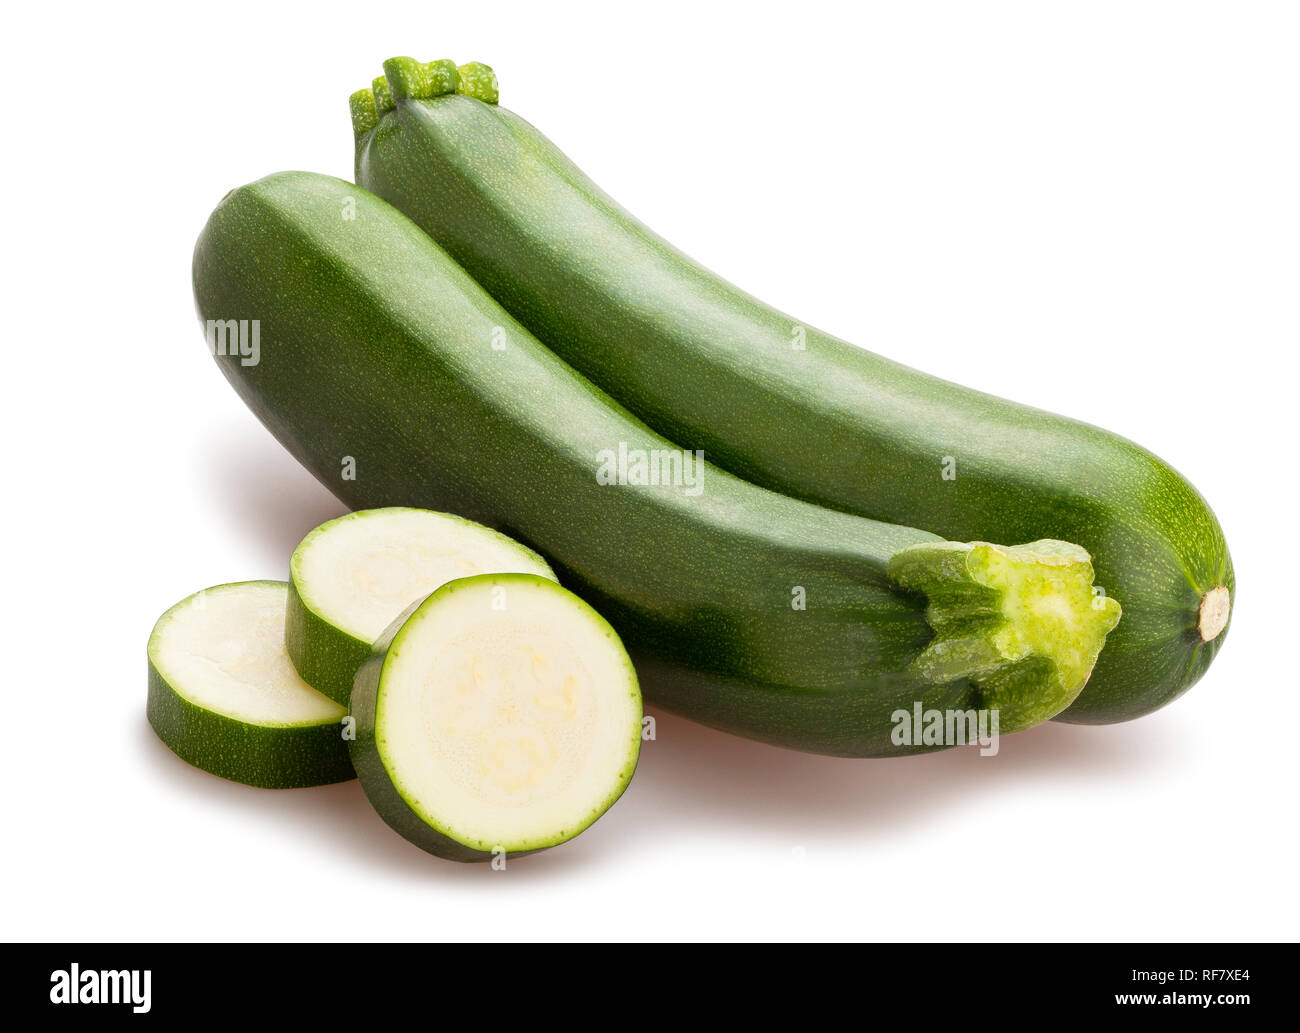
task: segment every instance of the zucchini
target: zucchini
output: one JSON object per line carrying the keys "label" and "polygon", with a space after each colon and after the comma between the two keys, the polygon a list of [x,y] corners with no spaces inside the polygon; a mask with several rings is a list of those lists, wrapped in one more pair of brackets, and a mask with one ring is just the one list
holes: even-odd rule
{"label": "zucchini", "polygon": [[384,64],[397,101],[380,119],[355,119],[357,182],[405,212],[546,345],[664,436],[702,450],[723,469],[776,491],[865,517],[928,528],[946,539],[1008,542],[1054,537],[1077,543],[1091,553],[1099,582],[1123,600],[1125,613],[1082,695],[1061,718],[1079,723],[1106,723],[1137,717],[1170,702],[1200,678],[1224,642],[1236,580],[1222,530],[1207,504],[1184,478],[1151,453],[1112,433],[936,379],[845,343],[764,305],[689,259],[621,209],[536,129],[517,115],[471,96],[431,88],[410,73],[417,63],[399,58]]}
{"label": "zucchini", "polygon": [[390,827],[426,851],[451,860],[472,861],[537,851],[569,840],[587,828],[620,797],[636,768],[642,732],[641,696],[633,666],[613,629],[585,603],[550,579],[530,574],[484,574],[451,581],[392,623],[358,673],[352,699],[357,734],[349,749],[367,798]]}
{"label": "zucchini", "polygon": [[[769,492],[725,473],[652,432],[533,338],[415,225],[391,207],[353,184],[307,173],[280,173],[230,192],[214,210],[195,247],[193,281],[200,320],[260,319],[261,361],[246,365],[234,350],[213,349],[219,368],[253,411],[298,460],[353,509],[402,505],[455,510],[533,547],[554,565],[562,580],[608,619],[634,654],[673,664],[675,683],[699,675],[692,690],[673,694],[675,708],[754,739],[812,751],[854,756],[897,755],[890,715],[899,708],[1002,707],[1001,730],[1024,728],[1068,705],[1120,612],[1114,600],[1079,591],[1093,576],[1081,553],[1062,560],[1060,548],[1009,550],[1005,568],[982,563],[978,545],[950,546],[927,531],[863,519]],[[985,651],[962,645],[971,663],[938,670],[922,658],[972,634],[990,639]],[[731,707],[733,681],[763,696],[764,707]],[[1026,609],[1013,603],[1039,592],[1045,604]],[[993,629],[1024,624],[1009,639]],[[647,698],[655,701],[657,686],[642,679]],[[890,578],[891,561],[908,585]]]}
{"label": "zucchini", "polygon": [[159,618],[149,638],[147,718],[158,736],[172,751],[192,765],[225,778],[263,788],[292,788],[332,783],[354,778],[341,723],[347,710],[304,683],[292,666],[283,646],[287,583],[271,581],[255,581],[214,586],[180,601]]}
{"label": "zucchini", "polygon": [[310,685],[339,703],[347,705],[358,668],[370,654],[372,645],[396,616],[449,580],[487,572],[524,572],[555,579],[551,569],[539,555],[495,531],[455,516],[403,506],[351,513],[321,525],[308,534],[293,552],[285,629],[285,647],[297,671]]}

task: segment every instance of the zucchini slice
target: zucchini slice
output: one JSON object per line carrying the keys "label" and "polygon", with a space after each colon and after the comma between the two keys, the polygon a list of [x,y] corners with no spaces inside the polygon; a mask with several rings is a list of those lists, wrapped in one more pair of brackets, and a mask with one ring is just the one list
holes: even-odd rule
{"label": "zucchini slice", "polygon": [[474,861],[543,849],[569,840],[587,828],[619,798],[635,770],[641,738],[641,697],[635,671],[616,633],[592,608],[553,581],[531,574],[485,574],[448,583],[391,625],[359,672],[351,701],[357,734],[349,749],[366,794],[386,824],[426,851],[451,860]]}
{"label": "zucchini slice", "polygon": [[183,760],[212,774],[258,787],[291,788],[340,782],[354,777],[340,723],[347,711],[311,687],[295,671],[284,649],[284,623],[288,584],[272,580],[220,585],[197,593],[174,605],[158,619],[148,642],[148,720],[160,739]]}
{"label": "zucchini slice", "polygon": [[450,580],[483,573],[520,572],[556,579],[550,567],[538,554],[496,531],[457,516],[417,508],[393,507],[354,512],[321,525],[308,534],[293,552],[284,644],[297,671],[310,685],[339,703],[347,705],[357,670],[368,657],[375,642],[396,616]]}

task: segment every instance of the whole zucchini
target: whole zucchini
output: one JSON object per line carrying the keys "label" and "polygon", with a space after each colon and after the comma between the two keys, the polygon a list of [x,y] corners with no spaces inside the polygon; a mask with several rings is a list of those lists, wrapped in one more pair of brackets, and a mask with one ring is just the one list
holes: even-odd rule
{"label": "whole zucchini", "polygon": [[[565,582],[607,618],[630,648],[673,671],[665,699],[673,708],[739,734],[805,750],[845,755],[889,755],[913,749],[890,741],[899,710],[998,709],[1002,732],[1030,726],[1055,714],[1076,696],[1120,610],[1114,600],[1094,595],[1088,556],[1075,546],[1049,541],[1016,548],[944,542],[929,532],[867,520],[772,493],[717,470],[650,431],[531,336],[413,223],[364,189],[308,173],[282,173],[231,192],[215,209],[195,248],[193,275],[198,312],[210,328],[259,320],[260,354],[252,363],[237,349],[213,347],[220,369],[267,427],[321,481],[352,507],[417,506],[451,511],[493,526],[545,554]],[[661,464],[658,477],[632,475],[655,455]],[[646,698],[659,699],[654,677],[645,680]]]}
{"label": "whole zucchini", "polygon": [[1082,695],[1061,718],[1084,724],[1136,718],[1171,701],[1198,680],[1222,645],[1236,583],[1220,524],[1192,486],[1158,457],[1115,434],[936,379],[838,340],[757,301],[688,258],[621,209],[528,122],[494,104],[497,88],[482,89],[482,66],[476,66],[475,89],[459,93],[453,76],[435,80],[408,57],[384,64],[393,99],[379,112],[366,90],[353,97],[357,181],[408,215],[545,344],[661,434],[703,452],[732,473],[776,491],[855,514],[929,529],[947,538],[1011,541],[1062,537],[1091,552],[1099,583],[1123,600],[1125,613]]}

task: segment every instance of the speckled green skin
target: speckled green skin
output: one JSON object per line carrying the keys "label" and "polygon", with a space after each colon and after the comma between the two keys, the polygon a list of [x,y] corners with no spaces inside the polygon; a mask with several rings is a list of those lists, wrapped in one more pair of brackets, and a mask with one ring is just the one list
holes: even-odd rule
{"label": "speckled green skin", "polygon": [[313,688],[344,706],[348,705],[354,674],[371,653],[372,645],[333,625],[305,604],[297,589],[296,583],[291,580],[286,609],[285,638],[286,651],[299,675]]}
{"label": "speckled green skin", "polygon": [[[948,539],[1013,543],[1053,537],[1077,543],[1092,554],[1099,584],[1123,602],[1124,618],[1111,636],[1087,686],[1061,720],[1108,723],[1144,715],[1177,697],[1203,675],[1227,635],[1202,644],[1195,627],[1201,596],[1219,584],[1235,592],[1233,569],[1220,525],[1189,482],[1152,454],[1111,433],[933,378],[842,342],[764,305],[690,260],[621,209],[530,124],[508,111],[462,95],[405,100],[357,139],[357,181],[408,214],[542,341],[663,435],[704,452],[721,467],[770,489],[864,516],[926,528]],[[948,456],[956,459],[956,479],[940,476]],[[791,347],[797,327],[804,336],[803,350]]]}
{"label": "speckled green skin", "polygon": [[150,663],[149,667],[147,717],[160,739],[182,759],[203,770],[231,780],[262,788],[297,788],[335,783],[355,777],[339,722],[333,721],[318,725],[278,728],[246,724],[208,711],[182,698]]}
{"label": "speckled green skin", "polygon": [[250,724],[209,711],[188,701],[172,687],[150,659],[148,667],[147,719],[161,740],[177,755],[194,766],[224,778],[262,788],[296,788],[335,783],[355,777],[341,723],[333,720],[315,725],[276,727]]}
{"label": "speckled green skin", "polygon": [[[366,191],[341,181],[305,173],[281,173],[231,192],[214,211],[195,248],[194,286],[201,319],[261,319],[261,363],[244,367],[237,356],[218,356],[219,367],[251,408],[286,447],[330,489],[354,509],[405,504],[455,512],[495,528],[541,552],[568,584],[609,620],[625,643],[685,671],[706,674],[692,690],[660,694],[652,678],[642,682],[646,697],[762,741],[845,755],[899,755],[890,738],[895,699],[978,706],[978,688],[966,682],[937,686],[908,668],[932,637],[921,597],[890,582],[887,562],[901,547],[940,540],[925,531],[867,520],[768,492],[704,464],[698,496],[679,486],[616,486],[597,483],[597,454],[606,448],[673,449],[673,444],[653,433],[534,339],[412,223]],[[752,704],[728,713],[728,697],[708,698],[726,679],[764,687]],[[339,476],[345,455],[356,460],[355,480]],[[797,588],[806,595],[806,609],[791,606]]]}
{"label": "speckled green skin", "polygon": [[[417,612],[455,604],[457,598],[483,582],[508,587],[512,584],[536,585],[568,597],[570,603],[584,608],[592,620],[599,623],[616,642],[618,636],[602,617],[556,583],[531,574],[485,574],[448,583],[396,619],[374,645],[371,655],[358,671],[350,709],[356,721],[356,737],[349,745],[352,761],[367,797],[377,812],[392,829],[427,852],[446,859],[465,862],[491,861],[497,854],[454,839],[423,818],[402,795],[386,765],[376,734],[377,717],[384,689],[384,663],[411,617]],[[515,847],[510,844],[501,845],[511,859],[528,855],[573,839],[591,825],[621,797],[635,772],[640,746],[640,721],[635,726],[630,761],[605,800],[580,827],[559,830],[545,842]],[[629,660],[627,668],[628,688],[639,697],[637,673]]]}

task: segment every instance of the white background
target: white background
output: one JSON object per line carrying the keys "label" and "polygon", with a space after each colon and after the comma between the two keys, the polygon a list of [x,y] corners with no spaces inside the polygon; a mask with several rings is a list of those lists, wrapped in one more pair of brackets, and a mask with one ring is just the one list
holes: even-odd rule
{"label": "white background", "polygon": [[[594,4],[384,4],[18,5],[5,14],[4,394],[6,585],[4,936],[17,939],[442,938],[1294,939],[1296,935],[1296,353],[1300,332],[1300,30],[1294,5],[1255,3]],[[208,359],[192,309],[189,255],[209,210],[229,188],[286,167],[352,175],[347,97],[398,54],[489,61],[500,74],[503,103],[535,122],[626,207],[705,264],[799,318],[927,371],[1115,429],[1168,458],[1213,502],[1233,551],[1241,591],[1230,639],[1206,679],[1159,714],[1112,728],[1050,725],[1004,739],[996,759],[965,750],[920,758],[862,761],[817,758],[752,744],[663,715],[624,800],[577,841],[498,871],[437,861],[393,835],[369,809],[357,783],[277,794],[221,781],[175,759],[144,721],[146,638],[157,615],[206,584],[284,575],[298,537],[342,508],[255,422]]]}

